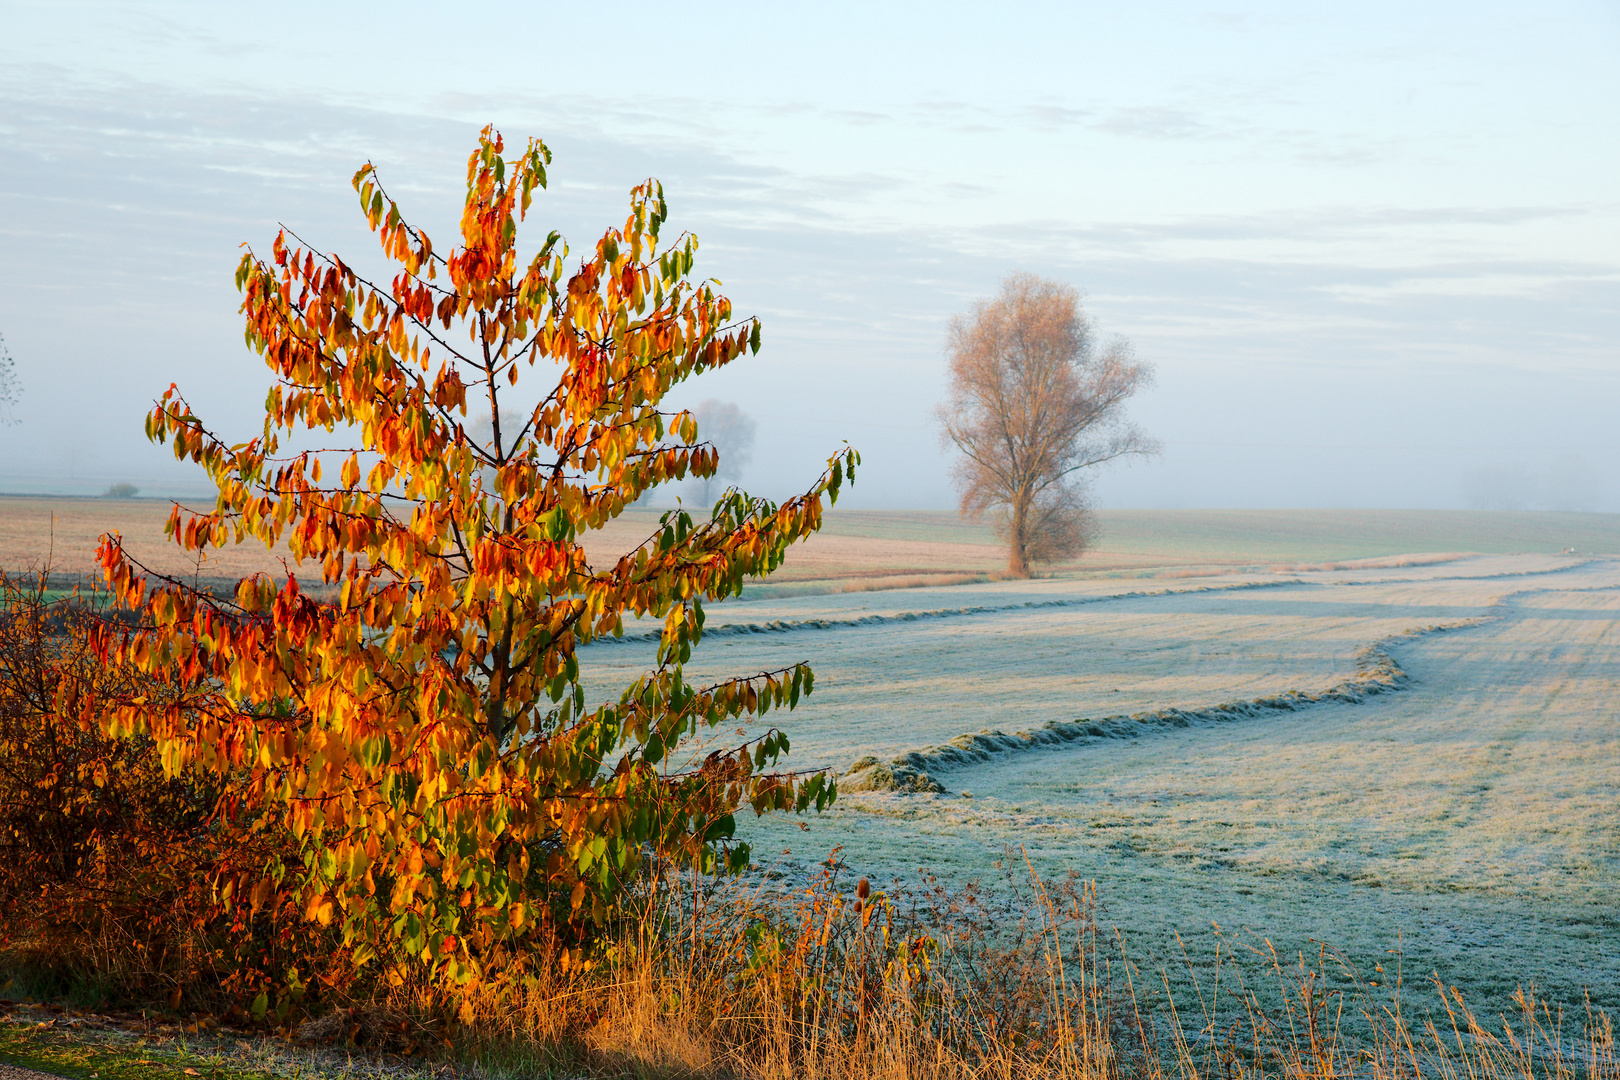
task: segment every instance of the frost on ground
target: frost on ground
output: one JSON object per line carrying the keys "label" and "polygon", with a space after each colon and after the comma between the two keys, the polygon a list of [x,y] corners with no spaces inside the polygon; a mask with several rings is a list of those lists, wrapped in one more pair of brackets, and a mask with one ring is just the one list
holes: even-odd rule
{"label": "frost on ground", "polygon": [[[1252,573],[1177,583],[1117,579],[1019,582],[728,605],[712,613],[711,626],[747,628],[706,637],[688,670],[696,680],[761,670],[806,658],[817,668],[816,694],[798,711],[775,718],[793,739],[792,764],[846,771],[865,758],[893,772],[908,763],[935,782],[873,792],[847,781],[835,810],[818,818],[743,822],[760,863],[813,864],[838,845],[855,872],[912,882],[923,868],[948,880],[995,879],[1006,852],[1022,847],[1041,874],[1095,879],[1110,923],[1121,929],[1138,957],[1177,957],[1177,931],[1199,964],[1213,954],[1213,924],[1290,955],[1328,941],[1367,972],[1400,949],[1409,984],[1436,972],[1486,1008],[1503,1007],[1516,986],[1533,982],[1556,1002],[1620,1007],[1620,560],[1497,555],[1409,565],[1297,571],[1263,589]],[[642,670],[653,646],[630,643],[591,649],[588,664],[603,691]]]}

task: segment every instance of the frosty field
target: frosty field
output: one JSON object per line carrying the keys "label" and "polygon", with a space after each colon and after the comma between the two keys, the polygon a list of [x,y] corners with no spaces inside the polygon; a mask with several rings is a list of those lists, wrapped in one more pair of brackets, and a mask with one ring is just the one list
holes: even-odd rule
{"label": "frosty field", "polygon": [[[796,712],[771,715],[793,740],[790,767],[847,770],[865,758],[878,763],[843,780],[837,806],[818,818],[739,821],[773,887],[796,880],[838,846],[854,872],[915,883],[922,869],[958,884],[982,878],[993,892],[1019,847],[1043,875],[1096,880],[1107,924],[1120,928],[1137,960],[1175,960],[1179,932],[1195,968],[1208,966],[1216,931],[1294,953],[1328,941],[1366,972],[1400,948],[1409,986],[1435,971],[1488,1011],[1504,1007],[1516,986],[1532,982],[1560,1003],[1620,1006],[1620,515],[1372,511],[1114,511],[1101,514],[1102,536],[1084,559],[1041,581],[990,581],[1005,559],[989,531],[942,513],[840,512],[751,598],[715,606],[688,673],[695,682],[812,662],[817,690]],[[0,569],[52,564],[65,575],[90,573],[95,537],[110,527],[153,569],[225,580],[251,572],[285,573],[284,554],[232,548],[199,567],[163,540],[166,501],[0,497]],[[633,631],[624,642],[588,646],[581,669],[594,696],[616,693],[652,662],[653,645]],[[592,556],[617,557],[657,529],[657,513],[638,509],[590,540]],[[880,772],[928,779],[940,793],[858,790]]]}
{"label": "frosty field", "polygon": [[[914,882],[922,868],[955,882],[998,878],[997,861],[1021,845],[1041,874],[1095,879],[1109,923],[1121,929],[1139,958],[1171,957],[1179,931],[1196,963],[1207,962],[1213,927],[1292,954],[1318,940],[1335,945],[1367,972],[1400,948],[1409,986],[1434,971],[1487,1008],[1505,1007],[1514,987],[1531,982],[1563,1004],[1620,1007],[1620,561],[1584,555],[1453,555],[1442,558],[1380,559],[1344,568],[1130,578],[1112,575],[747,602],[716,607],[689,671],[699,681],[810,660],[817,672],[816,694],[796,712],[776,717],[793,742],[792,764],[845,771],[863,757],[927,772],[943,793],[861,792],[849,777],[835,809],[817,819],[741,821],[759,860],[793,872],[840,846],[853,871]],[[600,692],[629,680],[651,657],[649,642],[592,646],[584,663]],[[982,729],[1035,737],[958,740]]]}

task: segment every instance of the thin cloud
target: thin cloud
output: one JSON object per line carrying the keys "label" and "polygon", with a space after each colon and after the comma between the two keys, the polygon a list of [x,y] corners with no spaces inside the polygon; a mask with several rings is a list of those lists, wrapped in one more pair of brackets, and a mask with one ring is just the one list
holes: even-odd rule
{"label": "thin cloud", "polygon": [[1178,140],[1207,137],[1221,130],[1187,109],[1154,106],[1125,108],[1110,110],[1103,119],[1092,124],[1095,129],[1116,135],[1150,139],[1171,139]]}
{"label": "thin cloud", "polygon": [[[1248,214],[1188,214],[1169,221],[1019,215],[976,225],[870,224],[896,204],[997,199],[998,188],[953,177],[854,167],[839,175],[743,157],[704,133],[725,126],[713,119],[650,136],[633,129],[658,113],[628,108],[591,127],[593,98],[551,101],[552,186],[533,213],[580,246],[621,215],[627,187],[649,174],[665,181],[676,226],[702,236],[697,272],[722,278],[740,310],[764,317],[768,349],[757,365],[739,367],[721,393],[742,403],[790,396],[802,412],[857,427],[874,462],[862,499],[949,499],[935,451],[877,426],[924,426],[939,389],[943,325],[1013,269],[1030,268],[1080,286],[1103,333],[1125,333],[1161,367],[1161,395],[1183,395],[1214,372],[1236,389],[1220,423],[1235,430],[1264,429],[1277,417],[1314,412],[1328,442],[1359,421],[1336,410],[1332,379],[1397,388],[1415,366],[1444,370],[1496,388],[1533,376],[1554,389],[1616,369],[1613,341],[1620,340],[1620,259],[1532,258],[1493,244],[1497,230],[1613,219],[1612,205],[1332,206]],[[376,244],[358,220],[347,178],[369,156],[442,247],[452,242],[473,125],[462,116],[413,116],[312,100],[65,86],[18,91],[10,79],[0,86],[0,328],[30,364],[30,402],[61,417],[62,441],[78,438],[108,460],[150,461],[170,469],[140,438],[140,418],[151,396],[176,379],[227,429],[252,431],[265,373],[242,348],[230,273],[242,239],[266,246],[280,217],[323,247],[370,259]],[[976,106],[936,102],[883,122],[951,124],[992,115]],[[819,463],[826,451],[826,425],[783,447],[782,476]],[[38,468],[61,448],[8,444],[1,456]],[[489,99],[463,98],[454,112],[494,109]],[[1157,118],[1161,128],[1192,123],[1180,115]],[[537,97],[503,115],[542,107]]]}

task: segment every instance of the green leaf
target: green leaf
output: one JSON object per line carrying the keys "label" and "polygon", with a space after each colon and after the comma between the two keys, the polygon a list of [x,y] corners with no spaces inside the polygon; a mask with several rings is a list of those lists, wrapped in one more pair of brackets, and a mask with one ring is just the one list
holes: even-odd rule
{"label": "green leaf", "polygon": [[706,844],[711,844],[734,835],[735,827],[735,820],[732,814],[726,814],[711,822],[704,831],[701,841]]}

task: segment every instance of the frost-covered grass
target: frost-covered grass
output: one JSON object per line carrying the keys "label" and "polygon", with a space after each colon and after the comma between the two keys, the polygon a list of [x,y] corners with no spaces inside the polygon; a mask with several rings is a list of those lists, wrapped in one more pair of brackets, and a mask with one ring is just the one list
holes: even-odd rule
{"label": "frost-covered grass", "polygon": [[1546,553],[1573,547],[1582,552],[1620,554],[1620,514],[1399,510],[1115,510],[1099,512],[1100,534],[1096,546],[1099,559],[1114,553],[1168,561],[1253,562],[1257,563],[1326,562],[1421,553],[1472,552],[1491,554]]}
{"label": "frost-covered grass", "polygon": [[[886,760],[986,728],[1012,733],[1057,721],[1116,718],[1169,707],[1191,710],[1296,691],[1319,694],[1353,676],[1361,650],[1380,640],[1405,674],[1403,689],[1362,700],[1218,721],[1115,727],[1133,737],[1090,737],[937,771],[944,795],[846,791],[833,812],[804,824],[782,819],[743,823],[760,862],[813,863],[838,844],[853,867],[877,880],[915,879],[920,868],[954,881],[998,878],[997,862],[1021,847],[1042,875],[1095,878],[1106,914],[1142,957],[1177,958],[1179,932],[1196,969],[1213,961],[1216,923],[1224,934],[1291,954],[1329,941],[1366,972],[1402,949],[1408,979],[1436,972],[1487,1011],[1506,1007],[1516,985],[1530,979],[1556,1003],[1620,1006],[1620,704],[1620,561],[1551,555],[1482,557],[1292,573],[1262,588],[1252,573],[1182,580],[1077,579],[995,583],[722,605],[689,671],[698,680],[809,659],[817,668],[817,693],[797,712],[777,718],[793,739],[795,765],[843,770],[863,755]],[[585,663],[603,691],[646,663],[650,644],[593,647]],[[1427,626],[1471,624],[1456,630],[1402,637]]]}
{"label": "frost-covered grass", "polygon": [[[883,878],[931,869],[955,880],[993,877],[1008,845],[1024,845],[1042,873],[1095,877],[1110,916],[1142,950],[1168,956],[1177,930],[1199,956],[1214,923],[1270,937],[1286,950],[1324,938],[1364,961],[1403,946],[1411,965],[1498,1000],[1527,977],[1568,1003],[1586,986],[1611,1009],[1619,1005],[1620,785],[1616,564],[1562,551],[1620,553],[1620,515],[1372,511],[1103,511],[1095,551],[1047,579],[990,581],[1005,559],[990,530],[944,513],[832,512],[822,536],[793,550],[776,589],[811,593],[717,605],[690,673],[700,680],[813,661],[818,689],[797,713],[777,715],[793,741],[792,765],[844,770],[863,756],[885,761],[985,729],[1020,732],[1050,724],[1327,690],[1351,676],[1365,646],[1421,627],[1487,618],[1483,625],[1392,646],[1411,683],[1400,693],[1223,723],[1145,726],[1140,738],[1090,738],[938,773],[944,796],[846,792],[833,813],[807,822],[745,822],[760,858],[814,863],[840,843],[852,864]],[[87,572],[96,535],[117,527],[145,560],[169,572],[192,572],[163,538],[164,503],[0,498],[0,566],[39,565],[50,552],[62,572]],[[591,647],[583,668],[598,694],[622,688],[652,657],[646,642]],[[658,513],[637,509],[593,541],[593,556],[606,561],[652,534]],[[200,569],[220,576],[282,568],[274,556],[242,547]]]}

